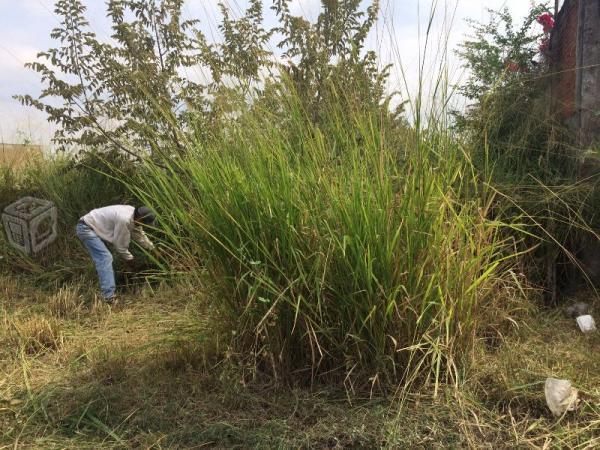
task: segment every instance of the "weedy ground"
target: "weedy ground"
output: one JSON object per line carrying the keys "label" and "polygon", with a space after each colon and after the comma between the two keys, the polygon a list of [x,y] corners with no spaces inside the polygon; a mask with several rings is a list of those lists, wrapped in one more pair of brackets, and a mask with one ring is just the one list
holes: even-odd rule
{"label": "weedy ground", "polygon": [[[533,309],[510,330],[483,342],[473,356],[473,367],[460,386],[448,386],[434,398],[427,385],[409,394],[384,396],[379,392],[351,392],[324,386],[300,387],[280,386],[261,376],[249,376],[251,369],[238,366],[227,352],[227,337],[214,332],[213,313],[206,310],[204,298],[210,294],[191,286],[145,286],[124,294],[121,307],[109,307],[95,299],[92,283],[82,280],[61,288],[41,290],[25,279],[2,274],[0,284],[0,448],[480,448],[594,448],[600,446],[600,334],[582,335],[572,319],[564,318],[559,309]],[[556,420],[544,405],[543,382],[549,376],[571,379],[582,392],[581,409]],[[595,311],[600,310],[600,302],[595,302]]]}

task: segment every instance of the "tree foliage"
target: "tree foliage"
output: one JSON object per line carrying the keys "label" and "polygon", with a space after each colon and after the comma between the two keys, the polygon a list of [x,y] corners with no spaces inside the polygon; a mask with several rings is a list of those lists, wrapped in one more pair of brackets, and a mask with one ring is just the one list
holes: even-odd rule
{"label": "tree foliage", "polygon": [[61,22],[50,35],[58,45],[38,55],[38,60],[26,65],[40,74],[44,87],[40,96],[22,95],[16,97],[23,103],[46,112],[50,121],[58,125],[54,140],[60,149],[75,146],[96,149],[117,148],[132,155],[165,153],[175,154],[184,152],[189,143],[211,137],[211,132],[239,114],[240,105],[247,106],[249,98],[256,100],[270,92],[268,87],[282,80],[277,71],[272,71],[276,59],[271,50],[273,41],[290,61],[282,66],[288,71],[310,117],[318,121],[318,105],[344,88],[346,100],[364,106],[377,106],[384,98],[385,70],[378,70],[375,53],[364,50],[366,38],[377,18],[378,0],[365,9],[359,0],[322,0],[319,18],[313,23],[290,12],[289,0],[275,0],[272,5],[280,24],[271,30],[264,28],[263,0],[249,0],[247,9],[237,17],[223,3],[219,3],[222,18],[218,27],[221,36],[218,42],[210,42],[197,19],[184,18],[184,0],[107,0],[106,13],[111,25],[111,37],[99,36],[87,20],[84,0],[58,0],[54,9]]}
{"label": "tree foliage", "polygon": [[466,82],[458,91],[471,102],[466,111],[456,114],[458,128],[466,133],[476,148],[481,150],[479,156],[485,157],[487,162],[495,166],[497,176],[520,179],[536,172],[540,178],[549,180],[567,170],[562,153],[557,147],[564,131],[556,122],[547,95],[549,82],[547,61],[543,51],[544,36],[541,26],[535,23],[547,9],[544,4],[532,7],[520,26],[516,26],[508,10],[490,11],[488,23],[471,22],[473,35],[460,46],[459,53],[469,74]]}
{"label": "tree foliage", "polygon": [[377,57],[374,51],[365,51],[365,42],[370,31],[376,21],[379,10],[379,0],[375,0],[366,10],[361,9],[361,0],[321,0],[321,12],[314,24],[302,17],[290,14],[289,0],[276,0],[273,6],[281,25],[276,29],[283,37],[277,46],[284,51],[284,56],[292,61],[288,69],[298,92],[302,94],[306,109],[313,119],[318,120],[318,114],[324,111],[319,107],[333,96],[339,96],[353,108],[359,105],[363,108],[375,107],[385,96],[384,90],[387,77],[387,67],[380,70],[377,63]]}
{"label": "tree foliage", "polygon": [[33,106],[46,112],[50,120],[59,126],[54,141],[63,148],[75,144],[97,147],[112,144],[124,149],[140,148],[152,151],[160,148],[165,139],[180,145],[179,129],[175,126],[182,117],[179,108],[184,101],[194,104],[200,103],[197,92],[202,92],[205,88],[179,75],[182,69],[198,63],[206,53],[207,46],[188,32],[195,23],[181,19],[182,0],[169,0],[159,3],[154,1],[110,0],[107,4],[107,15],[112,21],[112,35],[110,41],[101,41],[85,18],[85,7],[80,0],[58,0],[54,11],[61,19],[60,25],[50,34],[60,45],[38,55],[38,61],[27,65],[42,75],[45,86],[39,99],[26,95],[18,97],[24,104]]}
{"label": "tree foliage", "polygon": [[523,81],[524,75],[536,72],[539,64],[534,58],[539,53],[538,44],[541,33],[536,33],[532,28],[538,15],[546,9],[543,5],[532,8],[520,27],[516,27],[510,11],[506,8],[496,11],[488,9],[489,18],[487,23],[482,23],[472,20],[468,20],[472,30],[472,35],[459,46],[458,54],[462,59],[469,75],[466,83],[459,88],[460,93],[470,100],[475,101],[481,100],[483,96],[498,88],[504,88],[518,80]]}

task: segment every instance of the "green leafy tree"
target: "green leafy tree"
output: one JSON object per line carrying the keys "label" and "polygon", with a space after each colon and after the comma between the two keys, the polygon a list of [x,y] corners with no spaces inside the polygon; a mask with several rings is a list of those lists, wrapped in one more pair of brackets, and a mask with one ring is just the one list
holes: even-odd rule
{"label": "green leafy tree", "polygon": [[[273,6],[280,24],[272,30],[265,30],[262,0],[250,0],[241,17],[234,17],[225,4],[221,3],[220,41],[209,43],[197,20],[184,18],[182,13],[184,0],[107,0],[106,9],[112,32],[109,39],[98,37],[85,16],[86,10],[83,0],[58,0],[54,9],[61,23],[51,34],[57,46],[39,54],[37,61],[27,65],[40,74],[45,88],[37,99],[29,95],[16,96],[22,103],[46,112],[50,121],[59,125],[54,138],[60,149],[75,146],[103,150],[118,149],[135,157],[144,154],[170,156],[183,153],[190,143],[220,135],[220,130],[250,107],[260,104],[278,105],[274,87],[281,81],[278,71],[272,71],[274,57],[269,48],[274,38],[290,63],[284,65],[311,118],[318,123],[322,114],[329,114],[325,105],[342,105],[342,110],[370,109],[378,112],[387,111],[385,88],[387,69],[379,70],[374,52],[365,50],[365,41],[377,18],[379,4],[377,0],[365,9],[359,0],[323,0],[317,21],[313,23],[290,13],[289,0],[275,0]],[[187,76],[198,69],[207,75],[201,80]]]}
{"label": "green leafy tree", "polygon": [[[261,70],[272,65],[272,54],[267,49],[269,40],[274,32],[265,30],[262,24],[263,20],[263,6],[261,0],[250,0],[249,5],[243,17],[236,19],[231,18],[230,10],[222,3],[219,4],[223,18],[219,28],[223,36],[223,42],[218,46],[226,72],[235,79],[247,82],[258,80],[261,74]],[[242,35],[246,39],[239,39]]]}
{"label": "green leafy tree", "polygon": [[532,8],[520,27],[516,27],[510,11],[506,8],[499,11],[488,9],[489,19],[487,23],[482,23],[472,20],[467,20],[472,29],[472,36],[461,44],[457,54],[462,58],[469,75],[467,81],[459,88],[459,92],[471,101],[482,101],[484,96],[498,89],[513,85],[514,81],[523,83],[528,78],[528,74],[539,72],[539,64],[535,59],[539,52],[538,46],[541,33],[536,33],[532,26],[538,16],[546,9],[543,5]]}
{"label": "green leafy tree", "polygon": [[546,287],[547,298],[552,302],[556,302],[558,285],[570,283],[579,276],[573,265],[576,253],[591,239],[594,243],[597,238],[587,231],[597,209],[590,193],[595,190],[592,182],[586,185],[577,180],[577,163],[575,141],[565,124],[556,116],[551,91],[551,72],[545,52],[552,21],[545,4],[533,7],[521,26],[517,28],[507,10],[498,12],[490,11],[490,20],[485,24],[473,22],[473,37],[464,43],[459,51],[471,76],[459,91],[472,103],[466,111],[457,115],[457,124],[474,149],[474,160],[486,180],[507,196],[511,201],[498,200],[495,211],[502,211],[508,217],[520,216],[533,234],[523,238],[520,249],[528,251],[524,268],[530,280]]}
{"label": "green leafy tree", "polygon": [[564,132],[555,120],[547,96],[549,82],[547,60],[540,47],[543,42],[542,27],[535,22],[539,16],[547,11],[546,5],[541,4],[532,8],[520,26],[516,26],[508,10],[490,11],[489,21],[484,24],[472,21],[473,35],[460,46],[459,52],[469,76],[465,84],[458,91],[471,102],[465,111],[456,114],[456,126],[473,141],[474,147],[481,150],[479,156],[495,167],[497,176],[514,179],[528,177],[532,173],[549,182],[553,178],[563,176],[569,165],[565,165],[562,153],[556,146],[558,136]]}
{"label": "green leafy tree", "polygon": [[273,7],[281,23],[277,30],[283,37],[277,46],[284,51],[283,58],[289,58],[290,62],[286,67],[297,91],[303,99],[306,109],[315,121],[319,121],[319,114],[326,113],[321,106],[335,99],[347,102],[349,108],[376,108],[385,97],[385,84],[387,80],[387,68],[379,69],[375,52],[365,50],[365,42],[369,32],[375,24],[379,10],[379,1],[375,0],[365,11],[361,7],[361,0],[321,0],[321,13],[314,24],[302,17],[291,14],[288,0],[275,0]]}
{"label": "green leafy tree", "polygon": [[[182,14],[183,0],[108,0],[106,13],[112,24],[112,37],[107,41],[100,40],[85,17],[86,8],[81,0],[58,0],[54,11],[61,21],[51,35],[60,45],[38,55],[38,61],[27,65],[40,74],[45,86],[39,99],[28,95],[16,96],[23,103],[46,112],[50,121],[59,125],[54,140],[62,148],[74,145],[95,148],[116,147],[135,156],[141,152],[183,151],[190,139],[204,137],[222,110],[214,100],[223,86],[223,77],[256,77],[268,55],[259,47],[266,42],[268,35],[260,26],[262,15],[259,1],[254,1],[245,16],[234,22],[226,13],[222,26],[224,41],[221,45],[210,44],[199,29],[197,20],[184,20]],[[211,75],[202,83],[184,75],[192,67],[206,68]]]}

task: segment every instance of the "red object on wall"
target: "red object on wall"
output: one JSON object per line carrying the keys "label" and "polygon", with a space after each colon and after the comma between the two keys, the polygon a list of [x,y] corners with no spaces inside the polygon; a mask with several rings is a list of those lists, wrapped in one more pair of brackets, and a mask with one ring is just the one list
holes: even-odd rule
{"label": "red object on wall", "polygon": [[537,19],[538,23],[539,23],[543,26],[543,30],[545,33],[549,33],[554,27],[555,24],[554,19],[551,14],[547,13],[545,13],[540,15]]}

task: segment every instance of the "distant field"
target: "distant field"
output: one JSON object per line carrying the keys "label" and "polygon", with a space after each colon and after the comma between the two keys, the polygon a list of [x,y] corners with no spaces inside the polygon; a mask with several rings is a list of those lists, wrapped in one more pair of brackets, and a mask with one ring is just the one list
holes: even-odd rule
{"label": "distant field", "polygon": [[0,167],[9,167],[14,168],[21,167],[33,159],[42,156],[42,151],[41,146],[37,145],[9,144],[0,143]]}

